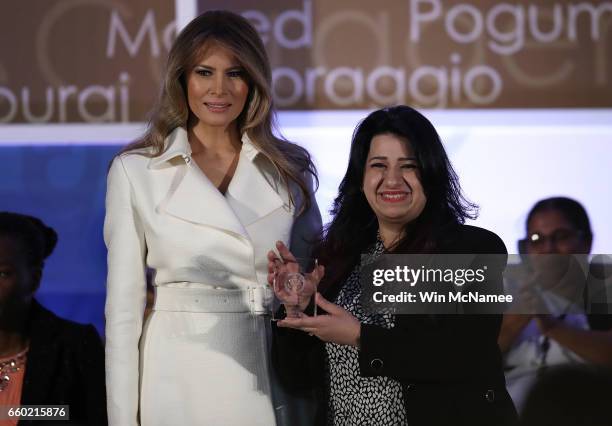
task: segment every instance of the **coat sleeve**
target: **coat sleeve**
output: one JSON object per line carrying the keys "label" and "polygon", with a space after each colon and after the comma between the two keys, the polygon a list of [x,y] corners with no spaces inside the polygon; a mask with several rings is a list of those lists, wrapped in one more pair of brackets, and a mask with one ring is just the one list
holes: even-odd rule
{"label": "coat sleeve", "polygon": [[106,211],[104,226],[104,238],[108,251],[107,295],[105,308],[106,322],[106,375],[108,419],[111,426],[124,426],[137,425],[139,398],[139,353],[138,346],[143,324],[143,315],[146,299],[145,260],[146,248],[143,227],[134,203],[134,193],[121,157],[117,157],[113,162],[109,171],[107,180]]}
{"label": "coat sleeve", "polygon": [[291,394],[296,395],[302,395],[318,385],[318,379],[323,373],[323,368],[321,352],[323,344],[318,338],[308,335],[302,331],[277,327],[276,323],[273,323],[272,328],[273,333],[272,360],[273,367],[283,388]]}
{"label": "coat sleeve", "polygon": [[[290,240],[290,251],[297,257],[310,257],[312,253],[312,246],[319,236],[322,228],[322,220],[319,208],[314,194],[313,179],[311,173],[306,173],[306,180],[308,184],[311,203],[308,209],[300,214],[294,221],[292,228]],[[301,196],[294,190],[295,199],[299,200],[300,205],[304,203]]]}
{"label": "coat sleeve", "polygon": [[[273,323],[272,363],[284,388],[291,393],[298,394],[309,389],[313,386],[313,374],[319,374],[318,367],[313,367],[320,344],[319,340],[301,331],[279,328]],[[297,257],[310,257],[312,253],[312,246],[319,236],[322,228],[322,218],[314,194],[312,174],[306,173],[311,201],[310,207],[295,219],[291,232],[290,251]],[[294,190],[294,198],[299,201],[298,206],[304,202],[298,191]]]}

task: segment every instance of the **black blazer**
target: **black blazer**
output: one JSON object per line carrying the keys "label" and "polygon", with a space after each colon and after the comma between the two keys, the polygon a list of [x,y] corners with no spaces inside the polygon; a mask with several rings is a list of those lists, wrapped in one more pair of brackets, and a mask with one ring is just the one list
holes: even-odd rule
{"label": "black blazer", "polygon": [[61,422],[22,420],[19,425],[66,424],[75,425],[107,425],[104,361],[104,348],[98,333],[92,325],[83,325],[60,318],[34,300],[31,308],[29,328],[30,345],[27,358],[21,400],[21,405],[69,405],[70,422]]}
{"label": "black blazer", "polygon": [[[398,380],[402,387],[405,407],[409,426],[445,426],[449,425],[490,426],[513,425],[517,419],[515,409],[506,389],[497,339],[502,319],[501,315],[396,315],[395,328],[387,329],[372,325],[362,325],[359,358],[360,374],[365,377],[388,376]],[[310,393],[314,389],[318,405],[315,425],[325,425],[329,391],[324,385],[324,342],[297,330],[274,328],[272,361],[283,385],[291,393]],[[468,225],[459,225],[449,230],[438,243],[437,253],[507,254],[505,246],[499,237],[490,231]],[[499,289],[503,285],[501,274],[505,265],[505,255],[503,263],[490,278]],[[329,300],[334,300],[340,289],[335,287],[323,295]]]}

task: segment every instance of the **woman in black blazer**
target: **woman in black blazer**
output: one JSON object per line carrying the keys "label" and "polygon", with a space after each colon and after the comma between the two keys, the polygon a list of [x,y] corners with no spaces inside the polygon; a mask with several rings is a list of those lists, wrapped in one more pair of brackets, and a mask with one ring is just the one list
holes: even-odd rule
{"label": "woman in black blazer", "polygon": [[[487,284],[492,292],[501,291],[506,249],[499,237],[487,230],[463,224],[466,218],[475,218],[476,206],[463,199],[458,181],[435,129],[424,116],[406,105],[372,112],[357,128],[353,137],[348,168],[332,210],[334,216],[314,253],[326,270],[316,298],[318,306],[327,313],[313,318],[306,313],[278,322],[274,330],[273,362],[282,382],[289,390],[297,393],[314,391],[318,402],[315,424],[320,425],[476,425],[489,426],[512,425],[516,420],[516,413],[505,387],[500,354],[496,343],[502,315],[398,315],[368,313],[361,304],[359,279],[363,254],[372,261],[384,253],[500,254],[489,272]],[[271,251],[269,255],[270,283],[279,260]],[[292,254],[281,244],[277,244],[284,262],[291,262]]]}

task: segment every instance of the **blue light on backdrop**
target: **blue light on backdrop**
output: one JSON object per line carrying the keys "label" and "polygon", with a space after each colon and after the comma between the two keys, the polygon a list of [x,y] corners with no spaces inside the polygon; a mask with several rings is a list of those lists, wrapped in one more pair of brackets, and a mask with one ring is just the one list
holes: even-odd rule
{"label": "blue light on backdrop", "polygon": [[119,147],[115,146],[56,145],[52,146],[12,146],[0,148],[0,155],[3,163],[0,182],[0,210],[18,212],[38,217],[55,229],[59,236],[57,247],[46,263],[41,287],[37,295],[38,300],[59,315],[84,323],[93,323],[101,333],[103,329],[103,309],[105,293],[106,253],[102,237],[107,166]]}

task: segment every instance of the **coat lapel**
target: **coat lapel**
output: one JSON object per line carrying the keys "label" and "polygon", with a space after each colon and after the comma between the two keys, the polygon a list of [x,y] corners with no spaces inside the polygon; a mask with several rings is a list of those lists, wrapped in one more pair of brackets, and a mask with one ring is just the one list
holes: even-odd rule
{"label": "coat lapel", "polygon": [[164,169],[172,166],[176,169],[167,195],[158,206],[158,209],[178,218],[189,222],[211,226],[236,235],[248,238],[248,234],[227,202],[225,198],[191,159],[191,149],[187,139],[187,132],[182,128],[177,128],[168,137],[167,141],[170,145],[162,155],[151,160],[149,167],[153,169]]}
{"label": "coat lapel", "polygon": [[244,228],[284,205],[288,205],[274,189],[279,179],[267,178],[255,162],[261,159],[258,151],[245,133],[242,139],[242,144],[238,165],[224,197],[191,159],[191,149],[187,139],[187,132],[182,128],[177,128],[168,137],[166,143],[170,145],[162,155],[152,158],[149,164],[149,169],[166,169],[173,166],[176,170],[168,193],[158,207],[158,209],[186,221],[211,226],[248,238],[248,233]]}
{"label": "coat lapel", "polygon": [[[273,211],[289,203],[283,200],[277,191],[281,192],[286,196],[286,191],[279,188],[279,178],[267,177],[257,163],[268,163],[266,159],[258,152],[246,134],[242,138],[243,143],[238,165],[227,191],[226,197],[233,210],[245,227],[266,216]],[[276,175],[275,170],[269,171]]]}
{"label": "coat lapel", "polygon": [[191,156],[191,149],[187,137],[187,133],[185,129],[181,127],[177,127],[168,135],[165,141],[166,149],[161,155],[152,158],[149,163],[149,169],[161,169],[171,167],[176,164],[172,160],[178,157],[182,158],[184,162]]}

